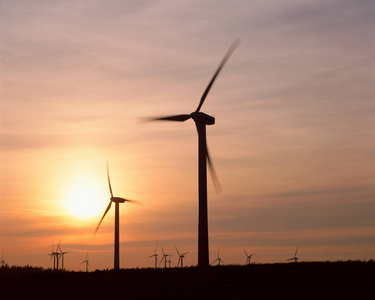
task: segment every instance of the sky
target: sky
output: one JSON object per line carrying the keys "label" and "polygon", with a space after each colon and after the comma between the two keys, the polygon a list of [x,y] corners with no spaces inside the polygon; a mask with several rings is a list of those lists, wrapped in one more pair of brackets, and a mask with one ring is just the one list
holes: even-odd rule
{"label": "sky", "polygon": [[155,246],[161,258],[161,247],[172,256],[172,267],[178,263],[176,248],[187,253],[184,265],[197,265],[198,211],[198,141],[194,122],[142,122],[142,118],[189,113],[195,110],[204,91],[227,50],[237,37],[241,42],[216,80],[201,110],[215,118],[215,125],[206,127],[208,145],[223,191],[218,195],[208,176],[208,202],[210,263],[217,258],[218,250],[225,264],[246,264],[245,248],[248,253],[255,253],[251,262],[264,263],[284,262],[293,256],[297,245],[299,261],[369,260],[375,258],[375,163],[374,156],[375,134],[374,103],[375,51],[375,3],[371,0],[138,1],[98,0],[90,1],[0,0],[0,205],[0,250],[9,265],[53,267],[48,254],[60,241],[62,250],[70,253],[65,256],[65,267],[70,270],[85,270],[82,262],[88,253],[91,269],[113,268],[114,208],[107,214],[96,236],[94,231],[109,202],[106,163],[108,159],[112,188],[115,196],[142,201],[142,205],[122,204],[120,208],[120,263],[122,268],[153,267]]}

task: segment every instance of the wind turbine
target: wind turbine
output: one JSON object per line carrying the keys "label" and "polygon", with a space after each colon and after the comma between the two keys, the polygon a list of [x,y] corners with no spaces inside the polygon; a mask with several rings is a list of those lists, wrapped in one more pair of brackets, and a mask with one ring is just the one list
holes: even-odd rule
{"label": "wind turbine", "polygon": [[181,262],[181,263],[180,267],[183,268],[183,259],[187,253],[190,253],[188,252],[187,252],[180,254],[176,246],[175,247],[177,252],[179,256],[179,258],[177,266],[179,266],[180,262]]}
{"label": "wind turbine", "polygon": [[297,258],[296,255],[299,247],[298,245],[293,258],[287,259],[287,261],[289,261],[294,260],[296,264],[298,260],[298,256]]}
{"label": "wind turbine", "polygon": [[156,245],[155,251],[153,255],[149,256],[149,258],[154,257],[155,257],[155,268],[157,268],[157,260],[158,262],[157,255],[158,257],[157,251],[157,247]]}
{"label": "wind turbine", "polygon": [[60,253],[62,260],[62,268],[63,272],[65,270],[64,265],[64,255],[69,253],[71,252],[62,252],[62,250],[60,246],[60,244],[59,242],[58,248],[60,249]]}
{"label": "wind turbine", "polygon": [[53,242],[52,245],[52,250],[51,254],[48,255],[51,256],[49,263],[50,263],[53,257],[53,270],[58,270],[59,264],[59,259],[60,253],[58,252],[57,251],[60,243],[59,242],[57,249],[56,247],[56,251],[54,251],[53,246]]}
{"label": "wind turbine", "polygon": [[245,254],[247,258],[246,263],[246,265],[250,265],[250,261],[252,257],[254,254],[255,253],[248,255],[245,249],[244,250]]}
{"label": "wind turbine", "polygon": [[167,257],[171,257],[171,255],[169,254],[165,254],[163,249],[163,245],[162,247],[161,245],[162,249],[163,256],[159,264],[160,265],[163,261],[164,259],[164,268],[167,268],[167,262],[169,262],[169,267],[170,265],[170,261],[171,260],[167,261]]}
{"label": "wind turbine", "polygon": [[183,122],[189,119],[193,119],[197,128],[198,136],[198,163],[199,169],[198,173],[199,177],[199,205],[198,238],[198,267],[204,267],[209,266],[209,254],[208,231],[207,197],[207,161],[209,166],[214,184],[217,192],[221,191],[220,185],[218,180],[211,160],[208,152],[206,138],[206,125],[211,125],[215,124],[215,118],[199,111],[201,108],[215,80],[232,53],[238,45],[240,41],[236,40],[231,46],[223,59],[213,77],[209,83],[201,98],[198,106],[195,111],[190,114],[185,114],[155,118],[149,119],[151,120],[170,121]]}
{"label": "wind turbine", "polygon": [[2,251],[1,262],[0,260],[1,266],[2,267],[6,266],[4,265],[6,264],[4,259],[3,258],[3,253]]}
{"label": "wind turbine", "polygon": [[90,266],[88,258],[88,253],[86,254],[86,258],[83,262],[79,263],[81,264],[85,263],[86,265],[86,272],[88,272],[88,267]]}
{"label": "wind turbine", "polygon": [[170,256],[169,254],[169,259],[167,261],[170,269],[171,267],[171,259],[172,253]]}
{"label": "wind turbine", "polygon": [[98,225],[97,226],[94,234],[96,235],[97,232],[104,218],[111,207],[113,201],[115,204],[115,235],[114,254],[114,270],[118,270],[120,266],[119,257],[119,204],[127,202],[139,204],[139,202],[137,201],[127,199],[113,196],[110,179],[109,172],[108,161],[107,164],[107,173],[109,188],[111,196],[109,204],[106,209]]}
{"label": "wind turbine", "polygon": [[218,258],[212,262],[215,263],[217,261],[218,262],[218,266],[220,266],[222,262],[223,263],[224,263],[220,257],[219,254],[219,249],[218,252]]}

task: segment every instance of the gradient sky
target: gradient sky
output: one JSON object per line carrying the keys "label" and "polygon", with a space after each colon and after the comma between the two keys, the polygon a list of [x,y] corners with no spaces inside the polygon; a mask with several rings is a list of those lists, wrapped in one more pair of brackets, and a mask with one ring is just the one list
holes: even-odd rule
{"label": "gradient sky", "polygon": [[152,254],[157,244],[172,254],[172,266],[177,264],[176,245],[182,252],[190,251],[183,262],[187,265],[197,265],[198,143],[194,122],[190,120],[184,123],[139,123],[141,117],[189,113],[195,110],[202,94],[223,56],[236,37],[242,40],[215,83],[201,111],[216,117],[216,124],[207,128],[208,145],[224,193],[217,195],[208,177],[210,261],[215,260],[219,247],[222,260],[227,264],[244,264],[246,260],[243,249],[255,254],[252,261],[260,263],[282,262],[293,256],[296,246],[300,245],[299,256],[301,261],[367,259],[375,258],[375,171],[374,151],[375,3],[371,0],[139,1],[52,1],[0,0],[0,48],[1,52],[0,137],[0,249],[9,265],[32,265],[48,267],[51,244],[61,242],[62,250],[72,252],[66,256],[66,268],[73,270],[84,270],[83,261],[88,251],[92,269],[113,268],[114,209],[108,213],[96,237],[92,235],[109,201],[105,164],[109,162],[114,195],[142,201],[143,206],[121,205],[120,212],[121,267],[153,267]]}

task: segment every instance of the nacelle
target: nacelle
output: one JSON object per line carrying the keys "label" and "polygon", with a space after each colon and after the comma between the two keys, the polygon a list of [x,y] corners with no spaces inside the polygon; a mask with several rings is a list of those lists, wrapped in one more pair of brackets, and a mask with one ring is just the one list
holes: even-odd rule
{"label": "nacelle", "polygon": [[202,112],[194,112],[190,114],[194,120],[197,120],[202,123],[208,125],[214,125],[215,123],[215,118]]}

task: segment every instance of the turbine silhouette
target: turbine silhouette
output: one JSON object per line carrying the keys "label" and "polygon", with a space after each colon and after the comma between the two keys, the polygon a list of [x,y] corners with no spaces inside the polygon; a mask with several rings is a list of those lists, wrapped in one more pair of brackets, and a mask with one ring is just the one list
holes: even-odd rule
{"label": "turbine silhouette", "polygon": [[1,267],[4,267],[6,264],[5,260],[3,258],[3,253],[2,251],[1,262],[0,260]]}
{"label": "turbine silhouette", "polygon": [[114,255],[114,270],[118,270],[120,265],[119,258],[119,204],[122,203],[128,202],[138,204],[140,204],[140,202],[123,198],[113,196],[110,179],[109,172],[108,161],[107,164],[107,175],[110,193],[110,195],[111,195],[109,204],[106,209],[100,221],[95,230],[94,236],[97,232],[103,220],[107,213],[110,209],[113,202],[115,203],[115,234]]}
{"label": "turbine silhouette", "polygon": [[250,261],[252,257],[254,254],[255,253],[248,255],[245,249],[244,250],[245,254],[247,258],[246,263],[246,265],[250,265]]}
{"label": "turbine silhouette", "polygon": [[169,260],[167,261],[169,265],[169,268],[171,268],[171,258],[172,254],[170,255],[169,256]]}
{"label": "turbine silhouette", "polygon": [[[180,265],[181,268],[183,268],[183,259],[187,253],[190,253],[188,252],[187,252],[180,254],[176,246],[175,247],[177,252],[179,256],[179,259],[177,265],[178,266]],[[181,265],[180,263],[181,261]]]}
{"label": "turbine silhouette", "polygon": [[293,258],[287,259],[287,261],[289,261],[294,260],[295,264],[296,262],[297,264],[298,258],[296,255],[299,248],[299,247],[298,245]]}
{"label": "turbine silhouette", "polygon": [[215,188],[218,193],[221,192],[221,187],[208,152],[206,138],[206,125],[211,125],[215,124],[215,118],[199,111],[201,108],[216,78],[231,55],[240,42],[239,40],[236,40],[229,49],[223,59],[214,75],[203,94],[196,110],[190,114],[185,114],[148,119],[150,120],[183,122],[189,119],[193,119],[197,128],[198,136],[198,145],[199,186],[199,206],[198,239],[198,267],[204,267],[209,266],[209,255],[208,232],[207,200],[207,163],[208,163]]}
{"label": "turbine silhouette", "polygon": [[165,254],[164,249],[163,251],[163,246],[161,246],[162,250],[163,256],[159,264],[160,265],[163,261],[164,259],[164,268],[167,268],[167,262],[169,262],[169,266],[170,268],[170,263],[171,261],[166,259],[169,257],[171,257],[171,254]]}
{"label": "turbine silhouette", "polygon": [[51,263],[52,257],[53,259],[53,270],[58,270],[59,268],[59,259],[61,254],[58,252],[58,248],[60,244],[60,242],[58,245],[56,249],[56,251],[54,251],[53,246],[53,242],[52,245],[52,252],[48,255],[51,256],[49,263]]}
{"label": "turbine silhouette", "polygon": [[224,263],[220,257],[219,254],[219,249],[218,252],[218,258],[212,262],[212,264],[216,262],[217,261],[218,262],[218,266],[220,266],[222,262],[223,263]]}
{"label": "turbine silhouette", "polygon": [[88,253],[87,251],[86,258],[83,262],[79,263],[81,264],[85,263],[86,265],[86,272],[88,272],[88,267],[90,266],[88,258]]}
{"label": "turbine silhouette", "polygon": [[69,253],[71,252],[63,252],[61,248],[60,244],[59,242],[58,248],[60,249],[60,253],[62,261],[62,265],[61,268],[63,271],[65,270],[64,265],[64,255]]}
{"label": "turbine silhouette", "polygon": [[157,251],[157,247],[156,245],[155,251],[153,255],[149,256],[149,258],[154,257],[155,257],[155,268],[157,268],[157,264],[158,260],[157,255],[158,257]]}

